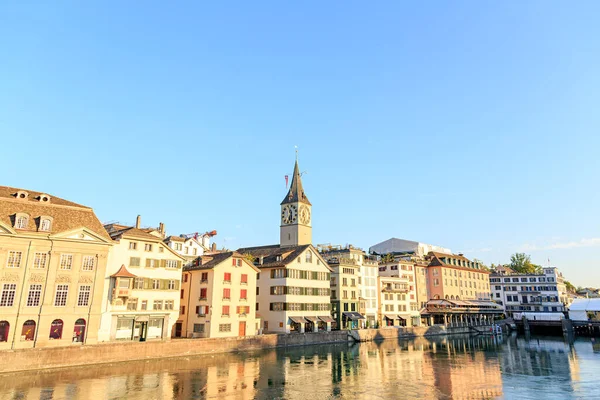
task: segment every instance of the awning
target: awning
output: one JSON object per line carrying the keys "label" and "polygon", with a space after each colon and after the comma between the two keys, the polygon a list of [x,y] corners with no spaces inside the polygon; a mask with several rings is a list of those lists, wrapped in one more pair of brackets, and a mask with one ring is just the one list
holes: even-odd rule
{"label": "awning", "polygon": [[306,319],[311,322],[316,323],[320,320],[317,317],[313,316],[306,316],[308,317],[303,317]]}
{"label": "awning", "polygon": [[343,315],[347,318],[351,320],[357,320],[364,319],[366,318],[359,313],[357,312],[343,312]]}
{"label": "awning", "polygon": [[296,316],[294,317],[290,316],[289,319],[296,323],[304,323],[309,322],[306,319],[300,316]]}
{"label": "awning", "polygon": [[385,315],[385,319],[386,318],[393,321],[394,320],[396,319],[396,316],[392,315]]}
{"label": "awning", "polygon": [[332,317],[328,316],[320,316],[318,317],[322,322],[329,323],[335,322],[335,321]]}
{"label": "awning", "polygon": [[407,319],[403,317],[399,315],[398,314],[398,319],[402,320],[406,320]]}

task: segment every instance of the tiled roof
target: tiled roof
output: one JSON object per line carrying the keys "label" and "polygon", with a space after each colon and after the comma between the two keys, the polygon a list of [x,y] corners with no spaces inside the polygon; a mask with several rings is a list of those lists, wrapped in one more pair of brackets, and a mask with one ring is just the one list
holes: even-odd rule
{"label": "tiled roof", "polygon": [[[0,186],[0,221],[14,228],[14,221],[16,213],[24,213],[30,216],[27,229],[23,230],[17,229],[17,231],[25,231],[28,233],[36,233],[40,222],[39,217],[44,216],[51,217],[52,219],[50,234],[56,234],[84,227],[104,238],[110,240],[109,236],[91,208],[49,195],[50,200],[46,202],[41,202],[38,197],[45,193],[22,189]],[[28,197],[24,199],[17,199],[15,195],[17,191],[24,191],[28,193]],[[48,232],[39,232],[47,236]]]}
{"label": "tiled roof", "polygon": [[161,238],[146,232],[144,230],[133,227],[126,227],[116,231],[110,232],[110,236],[115,240],[119,239],[123,237],[133,237],[147,240],[157,242],[161,242],[162,240]]}
{"label": "tiled roof", "polygon": [[[308,244],[309,245],[291,246],[282,247],[279,245],[272,245],[255,247],[241,248],[236,251],[244,255],[249,254],[255,257],[255,264],[258,268],[264,268],[283,267],[292,262],[303,253],[306,249],[311,248],[316,257],[320,258],[324,261],[324,265],[329,271],[331,268],[312,245]],[[262,264],[256,262],[262,257],[263,259]]]}
{"label": "tiled roof", "polygon": [[169,236],[163,241],[168,242],[172,241],[177,242],[185,242],[186,239],[178,236]]}
{"label": "tiled roof", "polygon": [[296,160],[292,177],[292,181],[288,193],[284,199],[281,204],[283,204],[299,202],[311,205],[310,201],[309,201],[304,192],[303,188],[297,160]]}
{"label": "tiled roof", "polygon": [[472,263],[472,261],[465,257],[460,255],[451,254],[435,252],[429,252],[428,255],[432,258],[428,266],[448,266],[454,268],[466,269],[471,270],[476,270],[482,273],[490,273],[481,267],[478,269],[474,267],[459,265],[455,265],[452,263],[443,261],[443,259],[449,260],[450,259],[455,259]]}
{"label": "tiled roof", "polygon": [[237,257],[241,258],[250,265],[254,267],[252,264],[247,261],[243,255],[235,251],[227,251],[229,252],[214,253],[210,253],[196,258],[192,265],[184,267],[183,271],[203,270],[207,269],[211,269],[215,267],[228,259],[232,257]]}
{"label": "tiled roof", "polygon": [[137,277],[137,276],[133,274],[126,269],[125,265],[122,265],[118,271],[112,275],[110,276],[113,277],[120,277],[133,278]]}

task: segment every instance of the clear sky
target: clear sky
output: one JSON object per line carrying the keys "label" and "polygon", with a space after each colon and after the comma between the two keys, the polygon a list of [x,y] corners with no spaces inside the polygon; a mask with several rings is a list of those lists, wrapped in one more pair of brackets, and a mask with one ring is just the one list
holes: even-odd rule
{"label": "clear sky", "polygon": [[600,1],[392,2],[274,2],[48,1],[0,3],[0,184],[45,192],[93,207],[101,220],[133,223],[139,213],[145,226],[165,222],[169,235],[217,229],[216,243],[229,248],[276,243],[279,239],[279,204],[286,193],[284,175],[291,174],[297,144],[305,189],[313,205],[313,243],[353,244],[365,248],[393,236],[441,245],[488,263],[508,262],[511,252],[526,251],[536,263],[557,265],[574,284],[600,286],[599,178],[600,118]]}

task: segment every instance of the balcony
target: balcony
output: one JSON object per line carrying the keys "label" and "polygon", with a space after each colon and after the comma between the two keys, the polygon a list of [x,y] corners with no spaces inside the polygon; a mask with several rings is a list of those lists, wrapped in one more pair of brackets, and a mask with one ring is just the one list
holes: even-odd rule
{"label": "balcony", "polygon": [[207,301],[207,297],[201,297],[200,296],[199,301]]}
{"label": "balcony", "polygon": [[114,288],[113,291],[113,298],[120,297],[127,298],[131,296],[131,289],[127,288]]}

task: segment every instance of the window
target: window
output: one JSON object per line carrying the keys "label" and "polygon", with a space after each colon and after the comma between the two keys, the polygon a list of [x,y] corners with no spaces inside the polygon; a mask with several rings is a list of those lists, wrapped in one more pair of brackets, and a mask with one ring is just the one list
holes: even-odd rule
{"label": "window", "polygon": [[41,218],[40,224],[39,231],[43,231],[47,232],[51,230],[51,223],[50,219],[44,218],[42,220]]}
{"label": "window", "polygon": [[156,279],[153,279],[152,282],[152,289],[159,289],[160,287],[160,280]]}
{"label": "window", "polygon": [[69,254],[63,254],[61,255],[60,264],[60,269],[63,270],[70,270],[72,267],[73,259],[73,255]]}
{"label": "window", "polygon": [[7,268],[19,268],[21,263],[22,256],[22,252],[20,251],[9,251],[7,261]]}
{"label": "window", "polygon": [[241,284],[247,284],[248,282],[248,275],[246,274],[242,274],[241,277]]}
{"label": "window", "polygon": [[33,268],[36,269],[44,269],[46,266],[48,255],[47,253],[43,253],[39,252],[41,253],[35,253],[34,257]]}
{"label": "window", "polygon": [[222,308],[222,316],[229,316],[230,310],[230,306],[228,305],[223,305]]}
{"label": "window", "polygon": [[434,281],[434,286],[439,286],[439,279],[435,278]]}
{"label": "window", "polygon": [[127,301],[127,310],[129,311],[133,311],[137,310],[138,299],[136,298],[129,298]]}
{"label": "window", "polygon": [[164,251],[164,247],[160,246],[159,245],[158,251],[159,253],[163,253]]}
{"label": "window", "polygon": [[189,250],[190,249],[186,246],[184,249],[184,254],[188,254]]}
{"label": "window", "polygon": [[147,252],[151,252],[152,250],[152,244],[150,244],[146,243],[144,246],[144,250]]}
{"label": "window", "polygon": [[248,306],[238,306],[237,309],[237,314],[240,315],[244,315],[249,314],[250,310],[250,307]]}
{"label": "window", "polygon": [[158,268],[160,265],[159,260],[151,259],[146,259],[146,268]]}
{"label": "window", "polygon": [[306,254],[306,260],[304,260],[308,263],[312,263],[312,256],[313,256],[311,251],[308,251]]}
{"label": "window", "polygon": [[200,293],[200,300],[206,300],[207,298],[207,288],[201,288]]}
{"label": "window", "polygon": [[130,259],[129,266],[134,267],[139,267],[140,265],[141,259],[138,257],[130,257]]}
{"label": "window", "polygon": [[219,324],[219,332],[231,332],[231,324]]}
{"label": "window", "polygon": [[16,290],[16,284],[9,284],[5,283],[4,285],[3,283],[3,288],[2,293],[0,297],[0,307],[9,307],[13,306]]}
{"label": "window", "polygon": [[27,307],[35,307],[39,306],[42,288],[42,284],[30,284],[29,289],[27,301]]}
{"label": "window", "polygon": [[147,306],[148,302],[147,300],[142,300],[140,309],[143,310],[147,310]]}
{"label": "window", "polygon": [[55,299],[54,306],[58,307],[62,307],[66,306],[68,294],[68,285],[64,284],[59,284],[56,288]]}
{"label": "window", "polygon": [[35,335],[36,323],[32,320],[28,320],[23,324],[21,336],[21,340],[30,341],[34,340]]}
{"label": "window", "polygon": [[15,226],[16,229],[27,229],[29,217],[22,215],[19,216],[17,216]]}
{"label": "window", "polygon": [[193,251],[193,255],[196,256],[197,254],[197,248],[194,248]]}
{"label": "window", "polygon": [[175,290],[176,288],[175,280],[169,280],[168,283],[168,289],[171,290]]}
{"label": "window", "polygon": [[193,332],[196,333],[204,333],[205,331],[205,324],[194,324],[193,327]]}
{"label": "window", "polygon": [[132,250],[137,250],[137,242],[129,242],[129,249]]}
{"label": "window", "polygon": [[180,299],[184,299],[184,291],[182,288],[180,291]]}
{"label": "window", "polygon": [[118,278],[118,287],[122,289],[129,289],[130,287],[130,279],[128,278]]}
{"label": "window", "polygon": [[63,325],[63,321],[59,319],[57,319],[53,321],[51,325],[49,338],[52,339],[57,340],[62,338]]}
{"label": "window", "polygon": [[143,289],[144,287],[144,278],[135,278],[134,281],[134,285],[133,289]]}
{"label": "window", "polygon": [[201,283],[209,281],[208,280],[208,274],[209,273],[205,272],[201,274]]}
{"label": "window", "polygon": [[231,289],[227,288],[224,288],[223,291],[223,299],[228,300],[230,299],[230,293]]}
{"label": "window", "polygon": [[82,306],[87,306],[89,305],[89,301],[91,289],[91,285],[80,285],[79,288],[78,301],[77,305],[81,307]]}
{"label": "window", "polygon": [[82,266],[82,270],[85,271],[93,271],[95,266],[95,256],[84,256],[83,259]]}
{"label": "window", "polygon": [[180,243],[175,243],[175,250],[181,251],[182,249],[182,244]]}
{"label": "window", "polygon": [[232,283],[231,282],[231,273],[224,273],[224,282]]}
{"label": "window", "polygon": [[166,268],[177,269],[178,267],[178,261],[176,260],[166,260]]}
{"label": "window", "polygon": [[247,300],[247,290],[245,289],[241,289],[240,294],[240,299],[243,300]]}
{"label": "window", "polygon": [[173,310],[174,308],[174,300],[166,300],[164,303],[164,309],[167,310]]}
{"label": "window", "polygon": [[162,310],[163,308],[163,301],[161,300],[154,300],[153,305],[153,310]]}

